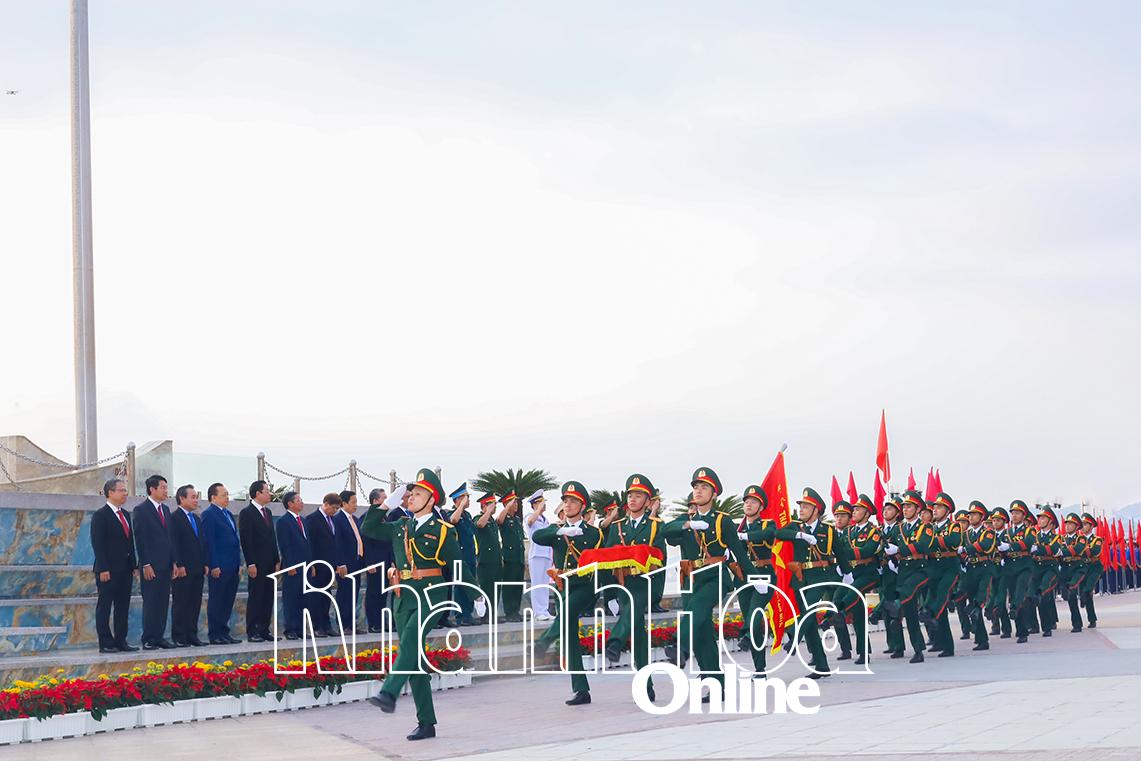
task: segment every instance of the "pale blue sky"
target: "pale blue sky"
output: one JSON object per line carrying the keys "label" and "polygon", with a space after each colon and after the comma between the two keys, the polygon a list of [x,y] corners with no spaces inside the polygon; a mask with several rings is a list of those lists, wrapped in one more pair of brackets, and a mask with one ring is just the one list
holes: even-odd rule
{"label": "pale blue sky", "polygon": [[[297,470],[328,471],[353,456],[377,472],[439,463],[453,479],[492,466],[538,465],[596,487],[616,487],[628,472],[641,469],[680,497],[693,466],[713,465],[733,491],[761,477],[779,443],[788,441],[791,482],[826,490],[830,476],[856,468],[860,488],[868,488],[879,409],[887,407],[896,473],[938,465],[957,500],[1090,499],[1109,509],[1141,498],[1139,424],[1141,109],[1137,3],[874,3],[571,3],[91,2],[99,389],[104,453],[130,439],[171,438],[182,451],[252,454],[261,448]],[[66,2],[0,2],[0,88],[21,90],[0,100],[0,241],[7,266],[0,293],[9,322],[0,386],[0,426],[69,457],[72,426]]]}

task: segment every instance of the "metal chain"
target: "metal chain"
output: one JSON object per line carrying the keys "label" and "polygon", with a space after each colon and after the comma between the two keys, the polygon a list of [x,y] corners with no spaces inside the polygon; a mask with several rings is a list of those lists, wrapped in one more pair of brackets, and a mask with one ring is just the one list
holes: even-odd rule
{"label": "metal chain", "polygon": [[[390,484],[389,478],[379,478],[363,470],[358,466],[357,471],[358,477],[363,475],[369,479],[386,486]],[[408,483],[397,477],[396,480],[396,485],[402,485]]]}
{"label": "metal chain", "polygon": [[29,456],[14,450],[0,443],[0,450],[9,454],[17,458],[37,465],[65,470],[78,470],[97,466],[121,459],[125,458],[128,450],[123,450],[113,455],[92,462],[73,465],[48,462]]}
{"label": "metal chain", "polygon": [[322,481],[331,479],[348,472],[349,468],[347,466],[343,469],[327,475],[314,477],[308,477],[295,474],[281,469],[273,465],[267,461],[265,464],[266,468],[284,476],[302,481]]}
{"label": "metal chain", "polygon": [[0,470],[15,489],[17,491],[22,491],[21,487],[17,483],[12,477],[4,464],[2,459],[0,459]]}

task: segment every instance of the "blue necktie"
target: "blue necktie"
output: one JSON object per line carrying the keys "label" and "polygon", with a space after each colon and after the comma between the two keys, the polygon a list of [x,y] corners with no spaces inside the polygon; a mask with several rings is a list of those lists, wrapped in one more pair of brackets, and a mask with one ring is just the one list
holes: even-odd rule
{"label": "blue necktie", "polygon": [[193,514],[187,513],[187,517],[197,538],[199,531],[196,520]]}

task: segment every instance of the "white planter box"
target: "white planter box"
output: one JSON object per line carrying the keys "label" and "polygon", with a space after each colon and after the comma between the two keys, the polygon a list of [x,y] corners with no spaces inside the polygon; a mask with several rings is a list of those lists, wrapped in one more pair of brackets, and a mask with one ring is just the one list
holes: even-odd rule
{"label": "white planter box", "polygon": [[369,680],[369,690],[368,697],[371,698],[378,696],[382,688],[384,683],[382,679]]}
{"label": "white planter box", "polygon": [[362,701],[370,697],[373,683],[380,683],[375,680],[364,680],[362,681],[352,682],[342,685],[341,693],[331,695],[331,701],[337,703],[342,703]]}
{"label": "white planter box", "polygon": [[89,714],[85,734],[93,734],[118,730],[135,728],[139,724],[140,710],[138,706],[110,709],[101,720],[97,720]]}
{"label": "white planter box", "polygon": [[169,724],[190,722],[195,719],[195,709],[193,700],[181,700],[171,704],[145,704],[139,707],[139,726],[150,727]]}
{"label": "white planter box", "polygon": [[194,719],[198,721],[238,716],[241,712],[241,698],[233,696],[220,696],[195,699],[188,701],[194,703]]}
{"label": "white planter box", "polygon": [[241,695],[241,715],[250,715],[271,712],[288,711],[286,695],[283,695],[281,701],[277,700],[277,691],[269,691],[264,697],[253,694]]}
{"label": "white planter box", "polygon": [[81,736],[86,733],[87,721],[90,716],[88,712],[79,712],[48,717],[42,720],[31,719],[26,728],[26,736],[29,741],[36,741]]}
{"label": "white planter box", "polygon": [[0,745],[14,744],[26,740],[27,725],[30,719],[11,719],[9,720],[0,721]]}
{"label": "white planter box", "polygon": [[329,704],[329,695],[327,690],[323,690],[318,698],[313,696],[313,688],[307,687],[286,693],[287,710],[294,710],[310,708]]}
{"label": "white planter box", "polygon": [[470,672],[457,672],[445,672],[433,675],[432,682],[432,686],[433,690],[442,690],[453,689],[470,686],[472,680],[472,676]]}

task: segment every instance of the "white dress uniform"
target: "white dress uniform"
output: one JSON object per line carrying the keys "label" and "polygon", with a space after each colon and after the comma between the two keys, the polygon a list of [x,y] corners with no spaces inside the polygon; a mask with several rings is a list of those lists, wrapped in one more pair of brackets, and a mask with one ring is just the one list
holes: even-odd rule
{"label": "white dress uniform", "polygon": [[[537,544],[533,541],[529,541],[528,563],[529,561],[530,585],[537,587],[530,592],[531,606],[536,620],[545,621],[553,618],[549,613],[550,590],[546,585],[550,583],[547,571],[553,567],[553,548]],[[531,540],[536,531],[550,525],[545,513],[528,524],[526,519],[524,523],[527,537]],[[527,499],[530,505],[543,494],[538,492]]]}

